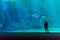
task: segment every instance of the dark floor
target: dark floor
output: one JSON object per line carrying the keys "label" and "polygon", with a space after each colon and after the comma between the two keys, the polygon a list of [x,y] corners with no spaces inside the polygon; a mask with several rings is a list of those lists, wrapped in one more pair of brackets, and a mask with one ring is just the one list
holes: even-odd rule
{"label": "dark floor", "polygon": [[60,35],[59,37],[60,33],[45,33],[47,34],[43,33],[1,33],[0,40],[60,40]]}

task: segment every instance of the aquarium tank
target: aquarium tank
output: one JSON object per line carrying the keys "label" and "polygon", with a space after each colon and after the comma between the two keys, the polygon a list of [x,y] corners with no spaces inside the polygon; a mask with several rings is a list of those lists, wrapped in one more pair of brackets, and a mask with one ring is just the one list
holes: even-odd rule
{"label": "aquarium tank", "polygon": [[44,22],[47,21],[48,23],[48,28],[49,32],[60,32],[60,0],[0,0],[0,32],[45,32],[44,26]]}

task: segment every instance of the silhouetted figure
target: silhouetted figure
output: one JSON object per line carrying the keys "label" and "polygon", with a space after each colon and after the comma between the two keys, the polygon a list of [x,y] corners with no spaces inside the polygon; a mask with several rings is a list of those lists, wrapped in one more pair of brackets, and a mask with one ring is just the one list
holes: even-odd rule
{"label": "silhouetted figure", "polygon": [[46,20],[44,24],[45,32],[45,33],[49,33],[48,28],[48,22]]}

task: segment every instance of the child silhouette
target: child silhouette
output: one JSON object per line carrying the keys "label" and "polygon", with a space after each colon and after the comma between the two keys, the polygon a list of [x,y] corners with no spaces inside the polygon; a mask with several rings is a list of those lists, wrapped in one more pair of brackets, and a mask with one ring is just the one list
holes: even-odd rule
{"label": "child silhouette", "polygon": [[46,32],[44,33],[49,32],[48,29],[48,22],[46,20],[44,24],[45,31]]}

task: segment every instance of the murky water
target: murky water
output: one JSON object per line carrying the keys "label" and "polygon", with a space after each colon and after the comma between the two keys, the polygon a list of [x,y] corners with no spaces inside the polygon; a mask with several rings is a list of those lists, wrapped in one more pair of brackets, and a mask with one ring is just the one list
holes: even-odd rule
{"label": "murky water", "polygon": [[[0,30],[1,32],[5,31],[6,33],[6,31],[9,32],[9,31],[14,32],[21,32],[19,31],[27,30],[27,31],[31,29],[32,29],[32,31],[36,32],[34,31],[38,32],[40,29],[40,33],[43,28],[44,30],[44,22],[47,21],[49,25],[48,27],[56,30],[57,30],[57,28],[60,28],[60,1],[58,0],[0,0]],[[50,28],[49,30],[51,30]],[[35,31],[35,29],[36,29],[36,30]],[[60,31],[60,30],[59,29],[59,31]],[[56,28],[56,29],[55,29],[55,28]]]}

